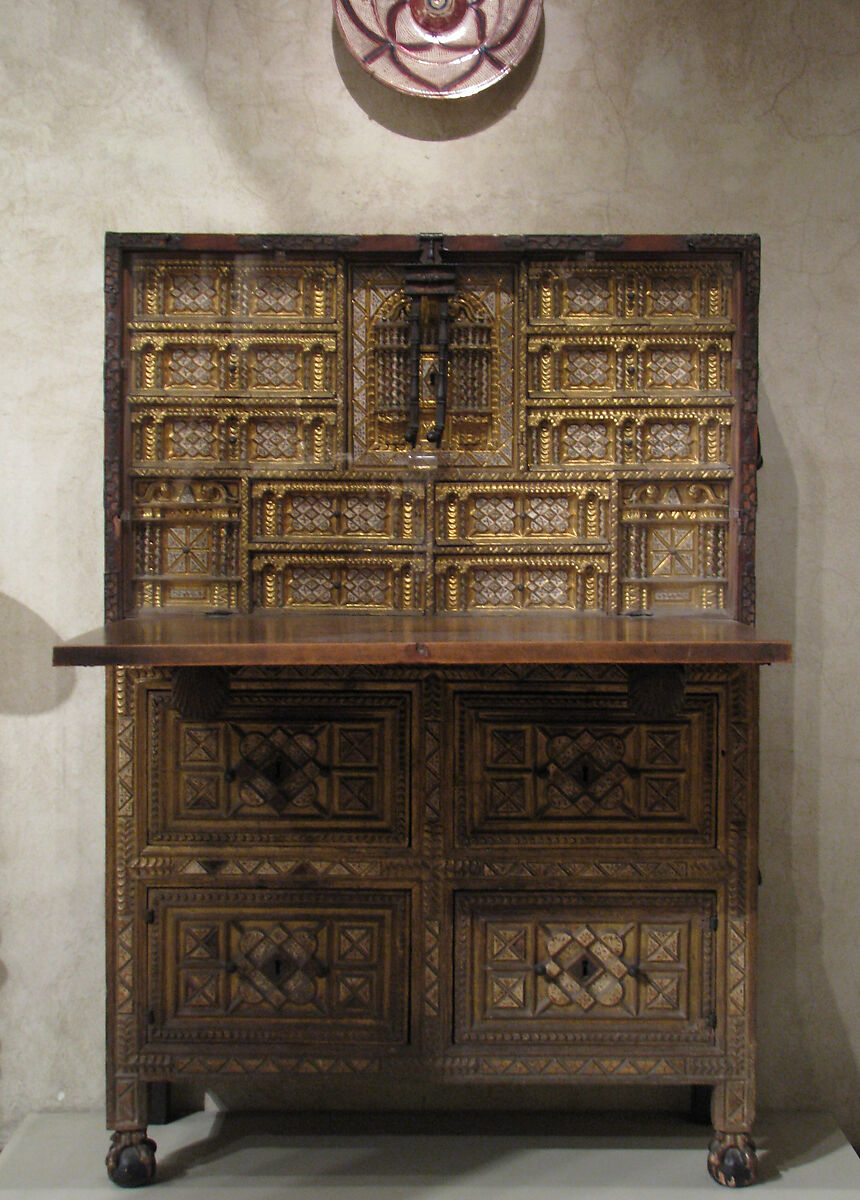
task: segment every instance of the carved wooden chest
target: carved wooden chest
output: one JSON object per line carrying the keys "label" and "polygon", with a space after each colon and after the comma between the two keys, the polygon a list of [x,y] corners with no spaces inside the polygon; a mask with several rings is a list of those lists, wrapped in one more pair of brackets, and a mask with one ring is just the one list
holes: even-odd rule
{"label": "carved wooden chest", "polygon": [[320,1074],[492,1082],[652,1082],[713,1087],[710,1173],[731,1186],[753,1182],[757,664],[789,657],[787,645],[758,637],[754,628],[757,239],[743,238],[216,237],[109,235],[107,248],[106,475],[106,628],[57,648],[55,661],[108,666],[108,1124],[115,1132],[107,1166],[114,1181],[131,1186],[153,1177],[155,1147],[147,1135],[151,1085],[197,1078]]}

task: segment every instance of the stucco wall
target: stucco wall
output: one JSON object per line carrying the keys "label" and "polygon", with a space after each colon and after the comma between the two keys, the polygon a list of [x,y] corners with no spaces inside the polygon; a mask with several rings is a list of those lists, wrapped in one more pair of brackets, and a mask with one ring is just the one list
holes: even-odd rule
{"label": "stucco wall", "polygon": [[758,232],[762,235],[761,422],[766,466],[760,477],[760,624],[795,640],[795,664],[763,672],[763,850],[760,1072],[762,1104],[827,1107],[860,1140],[860,992],[857,969],[860,592],[858,345],[858,171],[860,7],[852,0],[545,0],[544,34],[518,75],[474,100],[439,105],[400,97],[368,79],[341,49],[325,0],[23,0],[0,4],[0,167],[2,316],[0,338],[3,469],[0,473],[0,1031],[0,1118],[7,1127],[33,1108],[101,1105],[103,1051],[103,690],[99,671],[51,671],[49,645],[101,621],[101,473],[102,243],[104,230],[451,232]]}

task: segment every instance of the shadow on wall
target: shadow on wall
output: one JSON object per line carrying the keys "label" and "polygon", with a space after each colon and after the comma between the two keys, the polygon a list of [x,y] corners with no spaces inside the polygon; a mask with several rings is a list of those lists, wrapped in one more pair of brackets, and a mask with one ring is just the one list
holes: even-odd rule
{"label": "shadow on wall", "polygon": [[449,99],[429,99],[402,93],[380,82],[361,66],[349,52],[334,21],[332,21],[332,43],[335,62],[345,87],[353,99],[371,119],[392,132],[418,140],[443,141],[469,136],[490,127],[516,108],[535,76],[543,51],[545,18],[542,18],[533,42],[521,63],[504,78],[476,95]]}
{"label": "shadow on wall", "polygon": [[[761,937],[759,966],[760,1010],[764,1017],[758,1043],[763,1057],[761,1076],[768,1104],[787,1108],[802,1098],[804,1105],[831,1111],[848,1136],[856,1140],[855,1096],[860,1095],[860,1076],[849,1030],[840,1016],[839,1000],[831,981],[833,964],[827,961],[823,947],[825,914],[821,875],[821,814],[825,739],[821,727],[821,704],[806,693],[801,717],[795,711],[798,666],[769,670],[762,712],[771,724],[776,753],[762,763],[761,818],[761,860],[764,885],[760,893]],[[767,494],[759,510],[759,550],[773,559],[768,577],[779,584],[779,596],[768,596],[759,588],[759,610],[767,626],[796,643],[797,639],[799,497],[795,473],[767,387],[759,383],[759,412],[765,467],[760,484]],[[818,633],[809,634],[825,627],[822,590],[824,538],[814,544],[817,561],[805,564],[813,585],[804,584],[805,640],[798,657],[821,662],[825,652]],[[797,764],[794,756],[795,726],[801,719],[807,745],[822,747],[821,752]]]}
{"label": "shadow on wall", "polygon": [[3,665],[0,671],[0,713],[19,715],[43,713],[59,706],[69,697],[75,686],[75,674],[71,671],[54,669],[51,660],[52,647],[62,639],[37,613],[7,595],[0,593],[0,661]]}

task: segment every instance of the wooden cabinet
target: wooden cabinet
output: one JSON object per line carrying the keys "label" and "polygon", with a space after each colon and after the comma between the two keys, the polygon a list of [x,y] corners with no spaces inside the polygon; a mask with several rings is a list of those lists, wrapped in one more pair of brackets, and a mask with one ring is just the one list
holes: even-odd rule
{"label": "wooden cabinet", "polygon": [[108,1113],[111,1179],[130,1186],[153,1178],[155,1146],[147,1135],[150,1083],[315,1073],[464,1082],[655,1082],[714,1087],[710,1173],[730,1186],[753,1182],[757,666],[789,657],[787,644],[758,636],[754,621],[756,239],[125,237],[108,237],[106,627],[55,649],[56,663],[108,666]]}

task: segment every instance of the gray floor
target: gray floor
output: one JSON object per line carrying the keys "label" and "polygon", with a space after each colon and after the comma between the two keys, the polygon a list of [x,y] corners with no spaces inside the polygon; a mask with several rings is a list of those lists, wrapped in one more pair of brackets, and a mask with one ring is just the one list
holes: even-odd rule
{"label": "gray floor", "polygon": [[[152,1198],[162,1194],[176,1200],[220,1196],[234,1200],[496,1200],[658,1200],[690,1200],[727,1195],[708,1179],[705,1168],[707,1129],[671,1118],[627,1117],[615,1114],[571,1118],[577,1132],[570,1136],[511,1133],[519,1125],[509,1117],[482,1119],[471,1129],[468,1118],[448,1116],[438,1134],[427,1132],[428,1117],[418,1122],[391,1114],[362,1121],[332,1118],[323,1132],[313,1132],[310,1123],[280,1116],[204,1112],[150,1131],[158,1144],[159,1182]],[[5,1200],[51,1197],[55,1200],[85,1200],[122,1194],[106,1180],[102,1164],[108,1140],[100,1114],[92,1113],[33,1114],[19,1127],[0,1157],[0,1196]],[[807,1200],[860,1197],[860,1161],[830,1117],[824,1114],[766,1114],[756,1127],[766,1196],[789,1193]]]}

